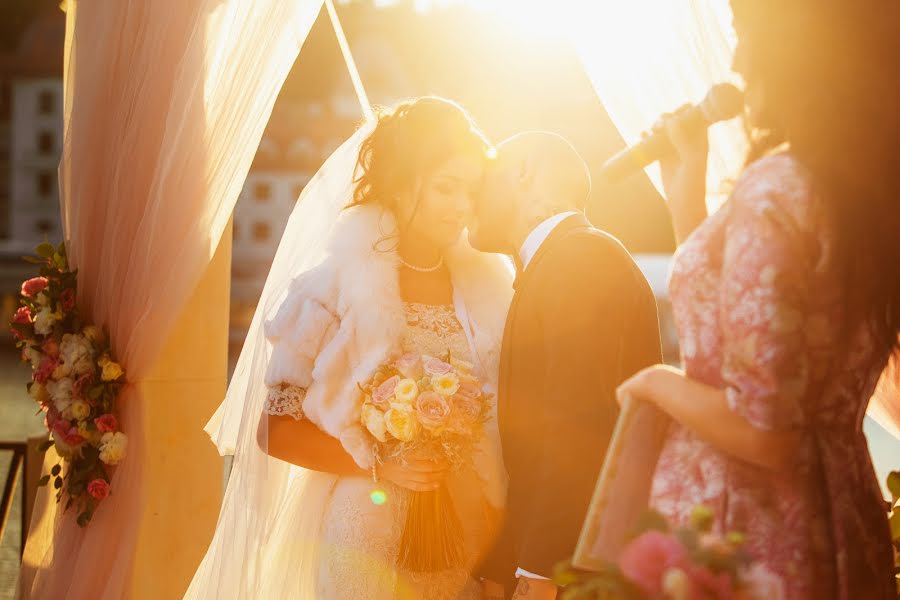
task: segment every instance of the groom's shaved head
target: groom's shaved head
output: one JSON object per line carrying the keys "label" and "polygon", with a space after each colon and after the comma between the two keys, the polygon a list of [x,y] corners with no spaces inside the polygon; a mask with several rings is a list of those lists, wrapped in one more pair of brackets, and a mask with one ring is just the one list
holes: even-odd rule
{"label": "groom's shaved head", "polygon": [[591,187],[591,180],[588,166],[570,142],[558,134],[540,131],[531,131],[518,134],[502,142],[498,147],[498,161],[505,163],[503,167],[516,169],[522,182],[536,187],[548,196],[547,201],[559,205],[554,208],[584,210]]}
{"label": "groom's shaved head", "polygon": [[486,172],[481,191],[475,203],[469,230],[469,241],[478,249],[491,252],[515,253],[528,233],[544,220],[562,212],[584,210],[591,187],[590,175],[587,165],[569,141],[555,133],[532,131],[518,134],[497,145],[497,156]]}

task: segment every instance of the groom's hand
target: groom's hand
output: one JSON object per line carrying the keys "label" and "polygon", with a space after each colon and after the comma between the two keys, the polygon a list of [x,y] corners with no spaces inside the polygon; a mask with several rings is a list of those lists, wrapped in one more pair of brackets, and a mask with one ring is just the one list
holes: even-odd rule
{"label": "groom's hand", "polygon": [[520,577],[515,591],[511,600],[555,600],[557,596],[557,587],[552,581],[541,579],[533,579],[526,577]]}

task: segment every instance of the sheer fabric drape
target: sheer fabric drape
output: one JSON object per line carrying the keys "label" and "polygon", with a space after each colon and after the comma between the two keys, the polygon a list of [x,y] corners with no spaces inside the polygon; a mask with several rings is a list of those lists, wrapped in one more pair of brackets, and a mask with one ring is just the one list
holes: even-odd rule
{"label": "sheer fabric drape", "polygon": [[109,330],[114,351],[127,370],[129,382],[120,399],[121,419],[130,439],[129,455],[112,476],[113,495],[104,502],[86,531],[75,526],[73,513],[64,516],[44,490],[38,500],[20,580],[20,596],[39,598],[120,598],[126,595],[137,540],[132,520],[139,511],[146,485],[177,485],[179,475],[174,464],[170,481],[146,481],[142,471],[143,454],[155,440],[143,438],[145,403],[139,384],[153,367],[171,329],[217,247],[282,84],[320,8],[321,0],[285,2],[278,0],[118,0],[114,2],[69,2],[64,70],[65,102],[64,147],[60,170],[62,216],[71,262],[79,271],[79,306],[90,319]]}

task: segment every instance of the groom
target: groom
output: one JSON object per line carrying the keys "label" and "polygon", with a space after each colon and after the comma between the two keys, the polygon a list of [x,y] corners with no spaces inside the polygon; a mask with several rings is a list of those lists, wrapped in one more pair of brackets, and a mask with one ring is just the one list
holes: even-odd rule
{"label": "groom", "polygon": [[590,174],[582,158],[564,138],[545,132],[526,132],[503,142],[485,180],[469,232],[470,243],[479,250],[511,254],[518,268],[514,295],[505,327],[498,397],[498,417],[509,486],[505,525],[484,568],[486,598],[501,599],[512,589],[514,598],[555,598],[557,589],[549,580],[555,564],[572,557],[618,413],[615,392],[618,385],[641,368],[662,362],[656,305],[651,289],[627,251],[617,240],[592,226],[583,213],[590,188]]}

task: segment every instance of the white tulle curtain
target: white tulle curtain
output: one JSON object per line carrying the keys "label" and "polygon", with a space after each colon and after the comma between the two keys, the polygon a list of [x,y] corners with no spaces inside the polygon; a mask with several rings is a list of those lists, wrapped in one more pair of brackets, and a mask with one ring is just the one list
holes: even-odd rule
{"label": "white tulle curtain", "polygon": [[[125,598],[133,593],[130,575],[138,541],[135,522],[143,509],[142,494],[148,486],[178,485],[179,466],[171,464],[171,481],[146,481],[145,452],[155,441],[143,439],[148,398],[143,384],[198,281],[209,265],[227,223],[279,91],[321,7],[321,0],[130,0],[67,2],[65,77],[64,151],[59,171],[64,228],[72,262],[79,272],[79,305],[92,321],[108,328],[114,351],[127,370],[129,382],[120,399],[121,419],[131,441],[128,456],[112,476],[113,495],[104,502],[86,531],[75,527],[73,514],[62,515],[45,493],[38,499],[20,582],[20,595],[37,598]],[[183,374],[164,381],[175,385]]]}
{"label": "white tulle curtain", "polygon": [[[573,3],[571,21],[567,25],[585,68],[605,108],[627,143],[635,142],[662,113],[671,111],[685,103],[700,101],[712,84],[735,80],[730,68],[735,43],[728,0],[630,0],[626,2],[601,1],[594,3]],[[746,154],[746,141],[739,119],[714,126],[711,130],[711,151],[708,178],[708,203],[711,209],[717,208],[727,195],[728,183],[738,174]],[[646,170],[657,188],[661,189],[659,170],[655,166]]]}

